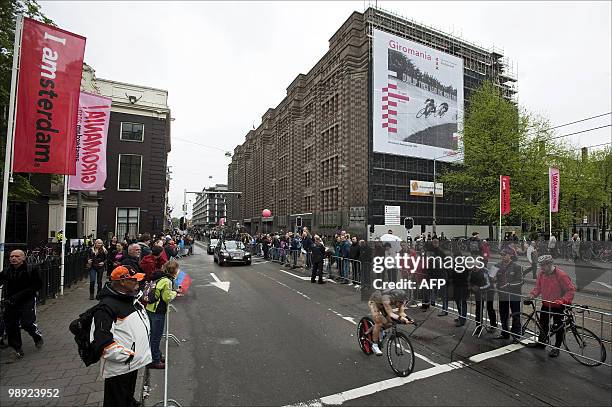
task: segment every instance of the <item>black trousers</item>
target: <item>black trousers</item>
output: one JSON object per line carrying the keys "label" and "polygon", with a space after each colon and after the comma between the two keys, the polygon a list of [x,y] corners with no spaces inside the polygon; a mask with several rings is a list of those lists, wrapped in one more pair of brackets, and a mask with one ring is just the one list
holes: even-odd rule
{"label": "black trousers", "polygon": [[34,340],[35,342],[43,337],[36,324],[35,298],[24,304],[14,306],[10,306],[5,309],[4,316],[5,327],[8,338],[8,343],[14,350],[22,350],[22,340],[20,327],[26,331]]}
{"label": "black trousers", "polygon": [[131,407],[135,405],[134,395],[137,381],[138,370],[133,371],[122,375],[106,378],[104,384],[104,400],[103,407]]}
{"label": "black trousers", "polygon": [[[520,336],[521,331],[520,320],[520,301],[499,301],[499,311],[502,330],[501,336],[509,338],[510,334],[507,332],[509,331],[513,334]],[[510,316],[510,311],[512,314],[512,326],[510,330],[508,328],[508,320]]]}
{"label": "black trousers", "polygon": [[476,304],[475,317],[478,324],[482,324],[483,315],[482,311],[486,301],[486,307],[489,320],[492,327],[496,327],[497,325],[496,313],[493,304],[493,300],[485,300],[476,298]]}
{"label": "black trousers", "polygon": [[[538,342],[546,343],[548,339],[549,325],[550,317],[552,314],[553,322],[553,329],[555,329],[562,324],[563,316],[563,308],[552,308],[543,304],[539,316],[539,321],[542,331],[540,332]],[[561,329],[555,333],[555,347],[560,347],[563,341],[563,329]]]}
{"label": "black trousers", "polygon": [[312,267],[311,282],[312,280],[313,283],[318,275],[318,280],[320,283],[323,279],[323,264],[322,260],[317,262],[313,262]]}

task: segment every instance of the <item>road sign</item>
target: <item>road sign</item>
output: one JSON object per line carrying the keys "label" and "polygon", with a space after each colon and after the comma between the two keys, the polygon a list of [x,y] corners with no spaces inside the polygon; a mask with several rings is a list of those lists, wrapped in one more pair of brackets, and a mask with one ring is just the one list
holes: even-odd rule
{"label": "road sign", "polygon": [[400,214],[400,206],[393,206],[385,205],[385,225],[389,226],[396,225],[401,225]]}

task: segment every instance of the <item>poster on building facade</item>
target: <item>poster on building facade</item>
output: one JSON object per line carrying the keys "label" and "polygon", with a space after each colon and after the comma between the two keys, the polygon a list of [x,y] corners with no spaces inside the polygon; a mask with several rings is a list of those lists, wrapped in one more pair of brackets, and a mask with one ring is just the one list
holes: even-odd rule
{"label": "poster on building facade", "polygon": [[464,93],[463,82],[463,60],[459,58],[434,49],[379,30],[374,30],[373,43],[373,152],[431,159],[437,158],[441,161],[460,161],[461,157],[457,152],[461,144],[460,132],[463,120]]}
{"label": "poster on building facade", "polygon": [[110,119],[111,99],[106,97],[81,91],[80,95],[77,122],[76,161],[76,176],[69,176],[69,189],[74,190],[99,191],[103,190],[107,174],[106,165],[106,156],[107,136]]}

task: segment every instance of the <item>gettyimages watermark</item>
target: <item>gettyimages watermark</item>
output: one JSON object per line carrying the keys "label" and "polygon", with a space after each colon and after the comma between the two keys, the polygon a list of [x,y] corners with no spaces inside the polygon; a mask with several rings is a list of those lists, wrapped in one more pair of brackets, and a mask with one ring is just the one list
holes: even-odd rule
{"label": "gettyimages watermark", "polygon": [[397,280],[389,281],[385,281],[384,274],[391,272],[400,271],[404,274],[415,274],[419,272],[437,271],[442,270],[458,274],[462,274],[474,268],[479,269],[485,268],[485,258],[481,256],[443,256],[412,256],[407,253],[401,254],[397,253],[395,256],[379,256],[373,257],[372,270],[373,273],[372,286],[375,290],[396,289],[407,289],[411,290],[418,289],[432,289],[441,288],[446,285],[447,277],[429,278],[424,278],[419,282],[411,278],[401,278]]}

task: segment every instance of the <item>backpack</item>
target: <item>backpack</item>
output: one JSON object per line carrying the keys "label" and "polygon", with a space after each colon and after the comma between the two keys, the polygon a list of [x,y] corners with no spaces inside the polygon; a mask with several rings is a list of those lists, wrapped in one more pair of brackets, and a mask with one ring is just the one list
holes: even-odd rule
{"label": "backpack", "polygon": [[157,292],[156,288],[157,282],[164,277],[160,277],[159,279],[147,281],[144,286],[142,298],[142,302],[147,304],[151,304],[155,303],[160,299],[157,296]]}
{"label": "backpack", "polygon": [[74,339],[77,344],[79,356],[84,363],[86,367],[98,362],[100,360],[101,354],[97,354],[94,350],[90,341],[91,327],[94,315],[97,311],[102,309],[109,313],[115,319],[115,315],[112,309],[108,304],[98,303],[81,314],[80,314],[78,318],[72,321],[69,326],[70,332],[74,335]]}

